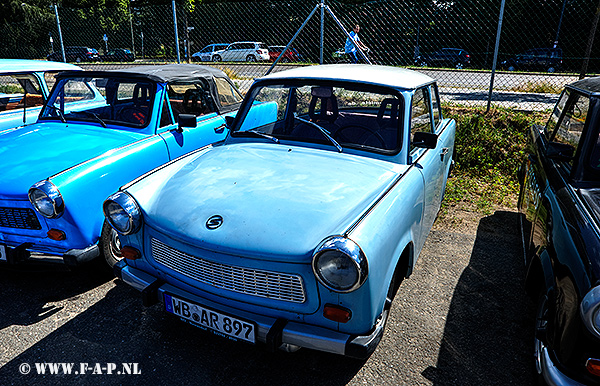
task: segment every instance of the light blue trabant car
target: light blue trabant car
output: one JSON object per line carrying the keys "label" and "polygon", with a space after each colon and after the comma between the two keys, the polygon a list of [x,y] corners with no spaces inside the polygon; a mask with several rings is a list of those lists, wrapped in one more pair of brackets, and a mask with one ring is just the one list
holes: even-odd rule
{"label": "light blue trabant car", "polygon": [[224,116],[235,114],[243,99],[229,78],[221,71],[209,67],[193,65],[168,65],[164,66],[145,66],[113,71],[68,71],[60,74],[47,103],[43,109],[36,124],[0,132],[0,159],[3,169],[0,180],[0,263],[13,263],[32,258],[48,258],[31,252],[60,256],[67,265],[78,265],[102,255],[111,266],[120,258],[117,233],[103,221],[102,204],[105,198],[125,183],[165,163],[211,143],[223,140],[227,134]]}
{"label": "light blue trabant car", "polygon": [[[453,159],[455,122],[442,116],[436,82],[425,74],[397,68],[365,65],[328,65],[299,68],[266,76],[253,83],[235,119],[227,123],[231,131],[224,142],[208,146],[153,171],[120,189],[104,202],[104,214],[119,233],[123,258],[114,268],[119,278],[142,292],[145,305],[160,302],[165,310],[200,328],[228,338],[252,343],[263,342],[271,349],[293,350],[302,347],[362,358],[369,356],[380,341],[394,295],[403,279],[409,277],[438,212]],[[258,105],[264,107],[260,115],[253,112]]]}
{"label": "light blue trabant car", "polygon": [[0,131],[23,125],[35,123],[42,107],[49,95],[49,91],[54,83],[56,75],[61,71],[70,70],[82,70],[74,65],[65,63],[18,59],[0,59]]}

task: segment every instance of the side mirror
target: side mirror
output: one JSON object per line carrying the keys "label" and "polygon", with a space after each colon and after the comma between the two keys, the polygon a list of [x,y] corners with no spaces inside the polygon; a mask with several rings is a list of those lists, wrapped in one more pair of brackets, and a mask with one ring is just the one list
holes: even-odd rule
{"label": "side mirror", "polygon": [[573,160],[575,149],[572,145],[556,142],[550,142],[546,149],[546,156],[550,159],[557,161],[566,162]]}
{"label": "side mirror", "polygon": [[232,125],[235,118],[234,116],[225,116],[226,127],[229,129],[230,129]]}
{"label": "side mirror", "polygon": [[179,114],[178,119],[178,125],[177,132],[183,132],[183,128],[195,128],[197,124],[196,117],[195,115],[191,114]]}
{"label": "side mirror", "polygon": [[414,134],[412,143],[414,147],[429,149],[434,149],[437,145],[438,135],[432,133],[424,132],[416,132]]}

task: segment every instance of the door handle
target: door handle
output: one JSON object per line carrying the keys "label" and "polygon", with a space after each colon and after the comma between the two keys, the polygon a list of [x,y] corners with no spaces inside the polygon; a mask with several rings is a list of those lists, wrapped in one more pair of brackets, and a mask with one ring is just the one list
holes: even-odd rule
{"label": "door handle", "polygon": [[445,147],[444,149],[443,147],[441,154],[440,153],[441,159],[442,163],[444,160],[445,155],[448,154],[449,150],[449,148]]}
{"label": "door handle", "polygon": [[219,134],[223,133],[226,126],[225,124],[222,125],[214,129],[215,133]]}

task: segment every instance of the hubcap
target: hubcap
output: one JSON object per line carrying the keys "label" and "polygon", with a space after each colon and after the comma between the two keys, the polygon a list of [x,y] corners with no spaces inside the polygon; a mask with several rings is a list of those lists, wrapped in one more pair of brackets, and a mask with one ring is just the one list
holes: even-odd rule
{"label": "hubcap", "polygon": [[121,260],[122,256],[120,252],[121,246],[120,240],[118,236],[118,233],[113,229],[111,230],[110,241],[110,252],[117,261]]}

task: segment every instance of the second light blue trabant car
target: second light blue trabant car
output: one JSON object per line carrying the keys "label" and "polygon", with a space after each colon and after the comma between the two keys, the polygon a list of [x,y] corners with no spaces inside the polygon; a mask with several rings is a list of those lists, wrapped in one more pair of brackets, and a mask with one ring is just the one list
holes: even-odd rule
{"label": "second light blue trabant car", "polygon": [[[442,117],[436,83],[432,78],[417,72],[397,68],[362,65],[327,65],[300,68],[269,75],[254,83],[234,121],[229,123],[231,131],[224,143],[212,145],[155,170],[126,186],[105,201],[103,211],[120,236],[123,259],[114,266],[118,277],[142,292],[145,305],[161,302],[165,310],[198,327],[232,339],[291,350],[303,347],[361,358],[369,356],[380,341],[394,295],[403,279],[409,277],[440,207],[453,156],[456,122]],[[266,105],[261,115],[253,114],[255,106]]]}
{"label": "second light blue trabant car", "polygon": [[61,71],[82,69],[72,64],[34,60],[16,59],[0,59],[0,131],[23,125],[35,123],[43,105],[47,99],[56,76]]}
{"label": "second light blue trabant car", "polygon": [[117,234],[104,221],[102,206],[104,199],[123,184],[165,163],[208,144],[222,140],[227,136],[224,116],[235,114],[243,98],[228,77],[221,71],[209,67],[193,65],[167,65],[163,66],[147,66],[111,71],[64,72],[60,74],[47,104],[43,109],[36,124],[0,132],[0,159],[3,169],[0,179],[0,263],[17,263],[32,256],[31,252],[60,256],[67,265],[76,265],[88,261],[102,254],[111,266],[119,259]]}

